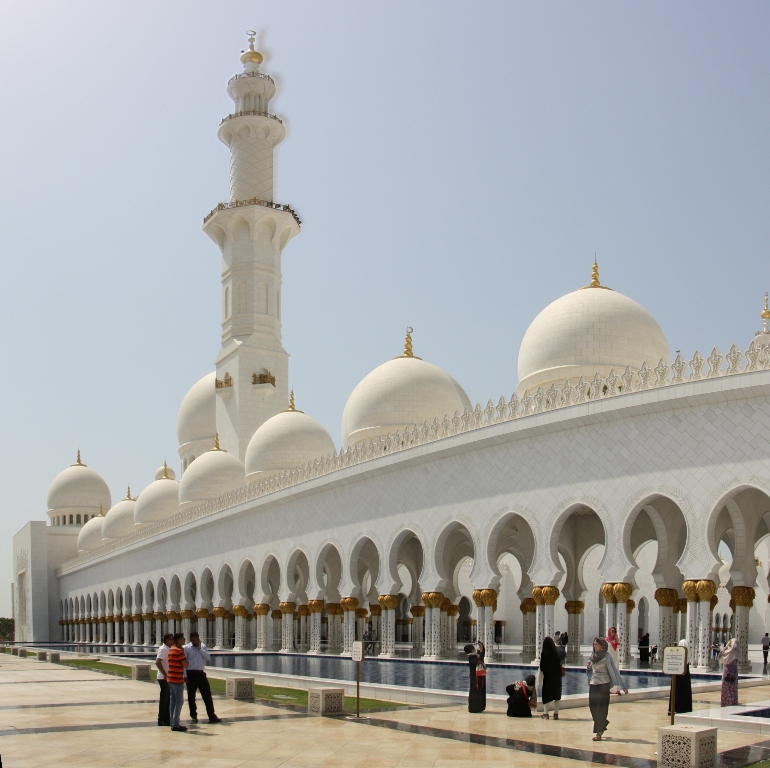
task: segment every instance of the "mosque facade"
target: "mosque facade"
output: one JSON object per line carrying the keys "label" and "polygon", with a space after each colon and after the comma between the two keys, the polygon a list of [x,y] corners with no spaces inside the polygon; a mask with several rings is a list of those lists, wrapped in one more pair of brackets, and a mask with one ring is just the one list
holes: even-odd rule
{"label": "mosque facade", "polygon": [[532,321],[521,343],[514,392],[474,405],[454,377],[416,354],[409,328],[402,353],[368,374],[351,393],[342,415],[343,446],[338,449],[326,429],[294,403],[281,336],[281,256],[302,225],[295,211],[273,199],[273,153],[286,131],[269,107],[276,88],[251,40],[240,72],[227,83],[234,110],[219,124],[218,137],[230,150],[230,198],[205,216],[203,230],[222,252],[222,336],[214,370],[192,386],[178,409],[179,473],[162,465],[147,488],[114,503],[106,482],[80,457],[53,480],[48,493],[48,521],[32,521],[14,536],[14,608],[17,640],[155,645],[166,631],[199,631],[213,647],[241,650],[344,654],[371,627],[384,657],[406,647],[429,659],[454,654],[457,643],[479,636],[486,643],[520,646],[524,658],[536,658],[544,635],[567,630],[571,660],[579,658],[580,645],[612,625],[620,632],[620,663],[627,666],[642,632],[663,646],[686,636],[696,665],[707,666],[711,643],[734,635],[753,643],[766,631],[770,547],[770,311],[765,300],[762,330],[729,349],[671,355],[664,331],[640,303],[603,285],[595,262],[589,284],[552,302]]}

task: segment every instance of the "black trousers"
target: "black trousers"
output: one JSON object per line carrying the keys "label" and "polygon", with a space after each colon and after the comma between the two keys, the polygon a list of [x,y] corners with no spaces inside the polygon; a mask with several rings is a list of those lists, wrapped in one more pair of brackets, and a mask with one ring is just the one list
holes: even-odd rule
{"label": "black trousers", "polygon": [[211,692],[210,685],[204,670],[188,670],[186,683],[190,718],[197,719],[196,690],[199,690],[205,706],[209,719],[216,717]]}
{"label": "black trousers", "polygon": [[158,678],[158,682],[160,687],[160,692],[158,716],[158,725],[170,725],[170,691],[168,683],[163,679]]}
{"label": "black trousers", "polygon": [[594,723],[593,733],[603,733],[609,723],[607,718],[610,700],[610,693],[611,683],[595,685],[589,685],[589,707]]}
{"label": "black trousers", "polygon": [[765,666],[767,665],[768,661],[768,650],[764,650],[763,648],[763,662]]}

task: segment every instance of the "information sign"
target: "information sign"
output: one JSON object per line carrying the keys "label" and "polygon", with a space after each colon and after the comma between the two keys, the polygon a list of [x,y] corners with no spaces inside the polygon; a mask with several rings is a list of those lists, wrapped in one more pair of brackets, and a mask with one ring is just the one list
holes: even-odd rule
{"label": "information sign", "polygon": [[663,673],[671,675],[679,675],[684,674],[686,668],[687,658],[687,648],[677,645],[675,646],[669,646],[664,649],[663,662]]}
{"label": "information sign", "polygon": [[364,643],[361,641],[354,641],[352,647],[352,660],[356,662],[362,662],[364,658]]}

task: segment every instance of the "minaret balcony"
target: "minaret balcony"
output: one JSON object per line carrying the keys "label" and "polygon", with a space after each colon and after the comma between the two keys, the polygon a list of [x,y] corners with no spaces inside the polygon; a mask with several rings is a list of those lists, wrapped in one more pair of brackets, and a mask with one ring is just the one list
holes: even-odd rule
{"label": "minaret balcony", "polygon": [[233,381],[232,376],[228,373],[226,373],[223,379],[215,378],[215,388],[216,394],[224,400],[228,400],[233,390]]}
{"label": "minaret balcony", "polygon": [[283,121],[275,115],[267,112],[263,112],[255,110],[246,110],[233,113],[227,116],[220,121],[220,126],[228,121],[239,117],[250,116],[256,116],[269,118],[278,121],[278,123],[283,124]]}
{"label": "minaret balcony", "polygon": [[293,218],[298,226],[301,226],[301,221],[295,211],[287,204],[283,204],[253,198],[248,200],[237,200],[225,203],[220,203],[205,217],[203,222],[204,226],[218,212],[242,207],[253,206],[260,206],[274,210],[288,212]]}

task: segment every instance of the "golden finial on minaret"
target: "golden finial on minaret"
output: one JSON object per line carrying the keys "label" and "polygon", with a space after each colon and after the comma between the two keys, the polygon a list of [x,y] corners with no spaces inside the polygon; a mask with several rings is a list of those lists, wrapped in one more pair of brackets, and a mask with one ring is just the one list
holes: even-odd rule
{"label": "golden finial on minaret", "polygon": [[213,450],[218,451],[222,450],[220,447],[218,433],[216,431],[215,436],[214,446]]}
{"label": "golden finial on minaret", "polygon": [[130,486],[128,486],[126,500],[133,500],[131,496]]}
{"label": "golden finial on minaret", "polygon": [[589,287],[602,287],[600,283],[599,276],[599,270],[597,261],[595,257],[594,263],[592,269],[592,278]]}
{"label": "golden finial on minaret", "polygon": [[167,462],[164,459],[164,466],[163,464],[164,470],[163,475],[163,479],[169,479]]}
{"label": "golden finial on minaret", "polygon": [[290,393],[290,396],[288,410],[291,411],[295,411],[295,397],[293,389],[292,389]]}
{"label": "golden finial on minaret", "polygon": [[248,38],[249,46],[248,50],[242,52],[240,59],[241,63],[245,65],[253,62],[257,67],[263,62],[263,56],[255,50],[254,46],[256,31],[252,30],[248,30],[247,33],[249,36]]}
{"label": "golden finial on minaret", "polygon": [[414,357],[413,353],[412,340],[411,334],[412,334],[414,329],[410,326],[407,326],[406,331],[405,344],[403,357]]}

